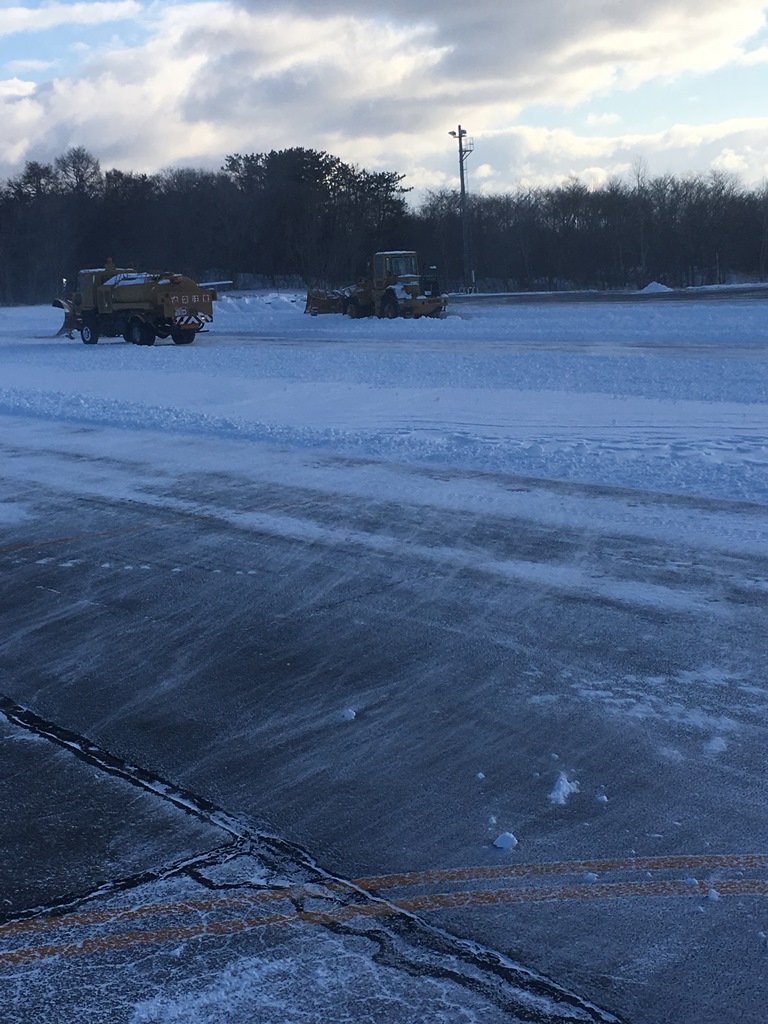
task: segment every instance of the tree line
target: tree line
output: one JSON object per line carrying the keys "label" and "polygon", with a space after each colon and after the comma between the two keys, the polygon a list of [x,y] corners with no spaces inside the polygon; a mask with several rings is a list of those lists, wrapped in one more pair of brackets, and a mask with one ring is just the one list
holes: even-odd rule
{"label": "tree line", "polygon": [[[119,266],[182,272],[199,280],[221,277],[234,280],[338,285],[354,280],[376,249],[416,249],[425,263],[437,264],[446,288],[466,287],[460,195],[457,190],[432,190],[416,205],[408,205],[404,175],[393,171],[370,172],[322,151],[299,148],[226,157],[221,169],[173,168],[150,174],[101,169],[98,159],[83,147],[73,147],[50,163],[29,161],[19,174],[0,184],[0,304],[45,302],[62,291],[64,278],[73,282],[78,269],[101,264],[110,255]],[[575,177],[558,186],[467,197],[469,256],[476,286],[484,290],[532,290],[641,287],[653,280],[672,286],[717,283],[738,278],[765,280],[768,272],[768,185],[750,188],[728,173],[651,176],[638,164],[629,180],[615,179],[593,188]]]}

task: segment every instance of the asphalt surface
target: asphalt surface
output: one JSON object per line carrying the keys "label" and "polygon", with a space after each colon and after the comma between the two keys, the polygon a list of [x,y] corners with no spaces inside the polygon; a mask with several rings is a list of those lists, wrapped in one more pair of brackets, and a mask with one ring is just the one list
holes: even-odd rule
{"label": "asphalt surface", "polygon": [[[3,753],[0,969],[6,976],[10,1021],[325,1020],[346,999],[340,1020],[623,1021],[639,1024],[764,1020],[768,920],[763,769],[767,705],[765,613],[768,558],[722,545],[671,544],[633,532],[630,510],[639,503],[663,516],[676,504],[669,496],[600,492],[506,477],[494,483],[522,495],[614,502],[627,529],[571,529],[490,511],[484,515],[289,487],[222,472],[152,479],[142,499],[108,499],[1,473],[4,500],[23,503],[28,518],[0,525],[0,727]],[[169,990],[191,999],[227,978],[217,1009],[167,1002]],[[280,1009],[263,1003],[265,963],[280,971]],[[690,515],[728,517],[728,506],[688,500]],[[508,829],[520,842],[510,851],[492,845]],[[562,805],[550,798],[563,779],[573,787]],[[762,509],[738,506],[738,515],[761,522]]]}

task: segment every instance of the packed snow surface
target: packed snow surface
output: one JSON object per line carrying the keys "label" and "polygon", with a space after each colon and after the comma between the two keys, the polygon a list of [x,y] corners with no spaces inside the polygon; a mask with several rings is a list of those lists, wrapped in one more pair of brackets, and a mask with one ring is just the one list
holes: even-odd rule
{"label": "packed snow surface", "polygon": [[214,327],[184,351],[167,342],[141,349],[104,338],[97,347],[52,337],[58,325],[55,309],[0,309],[0,414],[238,440],[279,449],[330,449],[340,454],[404,463],[415,462],[719,498],[762,502],[768,494],[768,442],[765,407],[768,390],[768,327],[764,300],[743,298],[696,302],[536,305],[454,304],[445,320],[352,321],[337,315],[306,317],[301,296],[277,293],[226,295],[217,303]]}

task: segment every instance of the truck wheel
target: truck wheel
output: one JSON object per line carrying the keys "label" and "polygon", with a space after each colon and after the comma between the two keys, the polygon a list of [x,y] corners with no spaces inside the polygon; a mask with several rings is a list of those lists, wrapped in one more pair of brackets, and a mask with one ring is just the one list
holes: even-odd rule
{"label": "truck wheel", "polygon": [[183,330],[181,331],[177,331],[171,332],[171,336],[172,340],[175,345],[184,345],[193,343],[196,331],[192,330]]}
{"label": "truck wheel", "polygon": [[99,337],[97,330],[89,323],[84,323],[80,332],[83,343],[89,345],[98,343]]}
{"label": "truck wheel", "polygon": [[130,342],[137,345],[153,345],[155,340],[154,330],[147,324],[136,317],[130,321],[127,333],[127,337]]}
{"label": "truck wheel", "polygon": [[388,296],[383,299],[381,306],[381,317],[388,319],[397,319],[399,312],[397,300],[392,296]]}

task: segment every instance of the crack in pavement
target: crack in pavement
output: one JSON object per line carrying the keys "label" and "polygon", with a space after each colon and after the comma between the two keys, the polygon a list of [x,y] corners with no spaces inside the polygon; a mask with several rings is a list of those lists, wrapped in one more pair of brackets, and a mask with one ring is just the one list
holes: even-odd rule
{"label": "crack in pavement", "polygon": [[[135,887],[185,873],[198,884],[206,884],[201,871],[230,859],[246,856],[284,877],[303,875],[302,885],[265,886],[264,898],[284,898],[293,906],[294,915],[278,915],[277,925],[291,919],[323,927],[342,936],[363,936],[375,944],[374,962],[413,975],[451,981],[483,997],[518,1020],[532,1024],[621,1023],[617,1017],[533,971],[474,941],[460,938],[423,920],[412,910],[322,869],[308,852],[292,842],[252,829],[203,797],[124,760],[70,730],[58,726],[6,696],[0,696],[0,712],[8,722],[62,747],[98,770],[145,790],[223,831],[230,840],[226,846],[164,869],[114,881],[78,896],[71,896],[0,921],[0,938],[9,937],[35,923],[24,918],[34,917],[40,926],[46,916],[55,916],[59,926],[68,924],[67,915],[84,903]],[[0,966],[18,966],[50,957],[70,954],[93,955],[142,943],[158,944],[203,935],[229,934],[253,929],[257,922],[244,918],[233,921],[208,920],[196,926],[166,928],[149,933],[113,934],[84,938],[74,944],[46,944],[26,949],[12,949],[0,955]],[[110,924],[120,917],[120,909],[100,912]],[[315,909],[318,899],[333,909]],[[218,885],[211,879],[207,879],[208,889]],[[386,916],[386,926],[375,923]]]}

